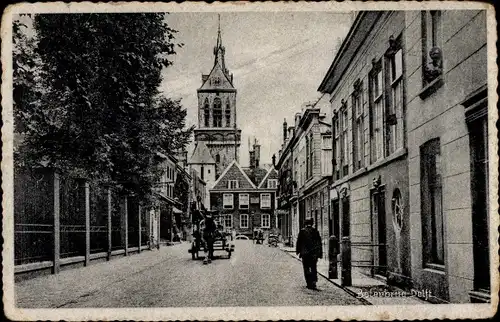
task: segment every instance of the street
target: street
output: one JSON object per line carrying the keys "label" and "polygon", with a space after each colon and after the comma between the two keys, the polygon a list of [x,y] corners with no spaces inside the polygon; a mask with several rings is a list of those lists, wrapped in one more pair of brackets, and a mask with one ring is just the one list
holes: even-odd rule
{"label": "street", "polygon": [[[25,308],[81,308],[114,307],[194,307],[217,306],[290,306],[325,305],[360,305],[360,302],[322,277],[318,277],[318,291],[310,290],[305,287],[301,262],[277,248],[253,244],[251,240],[236,240],[235,251],[230,259],[217,257],[210,265],[203,265],[200,260],[192,260],[188,251],[189,243],[184,243],[113,260],[109,262],[98,263],[84,268],[66,270],[57,275],[44,276],[16,283],[15,288],[17,306]],[[227,256],[225,252],[216,252],[215,255]]]}

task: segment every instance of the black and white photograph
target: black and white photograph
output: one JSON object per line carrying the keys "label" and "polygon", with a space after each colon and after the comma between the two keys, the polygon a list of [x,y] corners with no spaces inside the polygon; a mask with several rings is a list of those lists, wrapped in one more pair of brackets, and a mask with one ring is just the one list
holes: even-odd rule
{"label": "black and white photograph", "polygon": [[2,172],[4,313],[12,320],[360,320],[490,318],[497,312],[499,284],[498,219],[497,56],[494,6],[477,2],[368,3],[322,2],[134,3],[28,3],[9,6],[2,17]]}

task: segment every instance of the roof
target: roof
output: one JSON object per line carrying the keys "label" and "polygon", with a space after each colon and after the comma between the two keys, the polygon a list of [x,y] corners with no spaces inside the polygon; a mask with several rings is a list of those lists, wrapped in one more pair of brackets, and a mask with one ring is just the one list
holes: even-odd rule
{"label": "roof", "polygon": [[359,49],[369,34],[375,24],[383,13],[382,11],[360,11],[357,15],[355,20],[341,46],[330,67],[320,85],[318,91],[322,93],[332,93],[338,84],[350,64],[351,64]]}
{"label": "roof", "polygon": [[217,164],[211,155],[209,150],[204,141],[197,141],[194,150],[189,161],[189,164]]}
{"label": "roof", "polygon": [[261,167],[257,167],[257,168],[246,168],[242,169],[244,170],[246,174],[255,185],[258,186],[264,178],[268,172],[267,170]]}
{"label": "roof", "polygon": [[254,189],[256,188],[256,186],[252,180],[251,181],[249,177],[247,174],[236,161],[237,160],[233,160],[225,169],[223,172],[213,185],[213,189],[216,189],[219,183],[224,179],[226,175],[232,168],[236,167],[241,174],[243,178],[247,181],[250,187]]}
{"label": "roof", "polygon": [[274,172],[276,175],[277,173],[277,172],[275,168],[273,167],[271,167],[267,172],[265,176],[260,183],[258,187],[259,188],[261,188],[263,184],[264,184],[266,180],[270,175],[270,174]]}

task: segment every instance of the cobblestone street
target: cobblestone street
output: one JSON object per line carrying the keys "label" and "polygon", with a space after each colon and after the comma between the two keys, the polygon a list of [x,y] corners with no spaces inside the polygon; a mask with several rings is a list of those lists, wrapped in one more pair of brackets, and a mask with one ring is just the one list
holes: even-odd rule
{"label": "cobblestone street", "polygon": [[305,285],[300,262],[277,248],[271,248],[266,245],[256,245],[246,240],[235,241],[236,250],[230,259],[222,258],[216,259],[209,265],[203,265],[200,260],[193,261],[188,251],[189,244],[185,243],[114,260],[107,263],[98,263],[85,268],[66,270],[57,275],[44,276],[16,283],[15,289],[17,306],[25,308],[148,307],[257,306],[356,305],[363,304],[320,276],[318,283],[319,291],[308,290]]}

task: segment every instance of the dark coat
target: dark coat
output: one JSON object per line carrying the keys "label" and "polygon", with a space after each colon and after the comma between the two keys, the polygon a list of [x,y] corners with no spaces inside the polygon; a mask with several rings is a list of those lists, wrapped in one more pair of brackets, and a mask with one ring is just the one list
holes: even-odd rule
{"label": "dark coat", "polygon": [[307,226],[301,230],[298,236],[296,244],[296,252],[301,258],[309,256],[311,257],[322,258],[322,244],[320,235],[317,229],[311,226]]}

